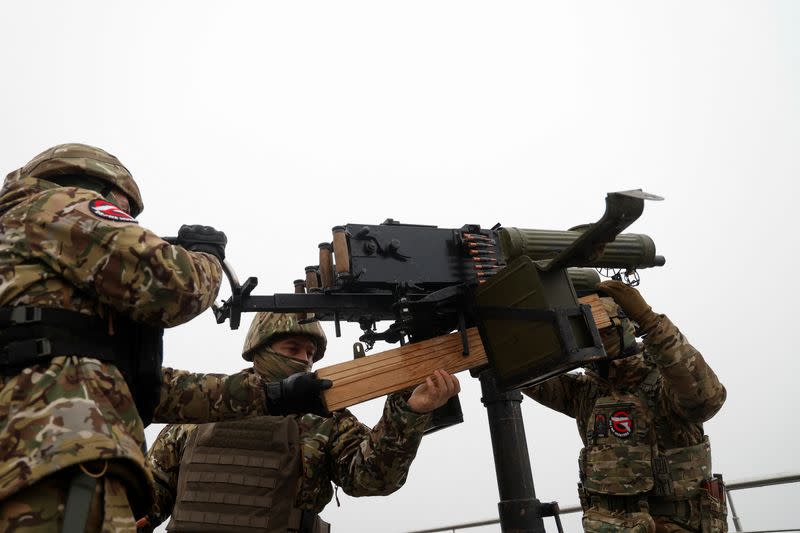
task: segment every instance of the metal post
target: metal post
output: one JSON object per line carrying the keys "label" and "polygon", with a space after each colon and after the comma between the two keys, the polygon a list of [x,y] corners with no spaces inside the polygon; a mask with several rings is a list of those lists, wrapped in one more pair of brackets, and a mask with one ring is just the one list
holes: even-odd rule
{"label": "metal post", "polygon": [[519,391],[501,392],[497,385],[494,371],[489,368],[480,372],[479,377],[482,389],[482,399],[487,411],[500,499],[498,505],[501,528],[504,533],[545,533],[540,502],[536,499],[531,468],[520,405],[523,396]]}
{"label": "metal post", "polygon": [[731,513],[732,520],[735,528],[735,531],[739,532],[743,531],[740,521],[739,517],[737,515],[733,501],[731,497],[731,492],[726,486],[725,491],[728,505],[730,509]]}

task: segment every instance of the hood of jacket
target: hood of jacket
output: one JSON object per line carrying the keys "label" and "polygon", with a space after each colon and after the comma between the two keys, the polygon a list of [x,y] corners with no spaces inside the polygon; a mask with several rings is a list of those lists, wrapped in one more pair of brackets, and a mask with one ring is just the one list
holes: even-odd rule
{"label": "hood of jacket", "polygon": [[8,174],[0,192],[0,216],[30,198],[44,191],[60,187],[56,184],[45,180],[23,176],[19,169]]}

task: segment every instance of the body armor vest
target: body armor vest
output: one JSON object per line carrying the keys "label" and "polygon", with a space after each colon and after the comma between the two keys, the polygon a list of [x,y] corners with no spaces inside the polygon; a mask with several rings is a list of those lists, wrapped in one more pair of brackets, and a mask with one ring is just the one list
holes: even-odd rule
{"label": "body armor vest", "polygon": [[654,371],[643,381],[637,394],[626,394],[612,393],[597,399],[585,429],[586,445],[581,451],[579,462],[581,479],[584,489],[591,493],[625,496],[648,494],[677,499],[686,499],[697,495],[703,481],[711,477],[711,464],[710,445],[706,435],[700,443],[690,446],[661,450],[655,425],[657,414],[654,393],[659,371]]}
{"label": "body armor vest", "polygon": [[262,416],[235,421],[201,425],[188,439],[181,461],[176,500],[171,519],[167,527],[169,532],[283,533],[290,531],[325,533],[329,530],[327,525],[313,513],[301,511],[293,507],[302,466],[298,425],[293,417]]}
{"label": "body armor vest", "polygon": [[163,328],[138,323],[124,316],[114,316],[113,324],[114,334],[109,335],[109,320],[64,309],[19,306],[0,308],[0,372],[4,375],[15,375],[25,367],[45,363],[57,356],[77,356],[90,357],[114,365],[122,374],[132,395],[139,414],[145,426],[149,425],[160,398],[162,378],[161,370],[163,353]]}

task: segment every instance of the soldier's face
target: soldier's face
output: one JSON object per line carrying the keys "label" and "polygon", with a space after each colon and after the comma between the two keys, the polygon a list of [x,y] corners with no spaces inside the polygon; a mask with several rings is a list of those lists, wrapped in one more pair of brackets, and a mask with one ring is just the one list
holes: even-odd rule
{"label": "soldier's face", "polygon": [[316,343],[308,337],[301,335],[296,335],[281,339],[271,345],[272,350],[286,357],[307,363],[310,365],[313,361],[314,356],[316,352]]}

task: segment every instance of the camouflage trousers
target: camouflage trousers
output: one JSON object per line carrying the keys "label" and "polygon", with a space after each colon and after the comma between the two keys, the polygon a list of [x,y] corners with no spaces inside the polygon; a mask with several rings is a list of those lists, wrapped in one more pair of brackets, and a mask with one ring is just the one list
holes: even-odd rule
{"label": "camouflage trousers", "polygon": [[[61,532],[68,489],[75,471],[54,474],[0,502],[0,533],[57,533]],[[104,476],[98,480],[90,508],[85,533],[134,533],[136,529],[133,515],[123,483],[114,477]]]}
{"label": "camouflage trousers", "polygon": [[613,513],[592,508],[585,512],[583,518],[583,528],[585,533],[696,533],[700,530],[691,530],[662,517],[653,517],[646,513],[641,512],[629,513],[617,512]]}
{"label": "camouflage trousers", "polygon": [[594,497],[590,508],[584,510],[583,525],[585,533],[727,533],[727,510],[725,505],[702,492],[698,498],[681,501],[682,505],[677,506],[674,514],[662,512],[652,515],[644,508],[633,510],[633,499],[624,511],[617,507],[610,508],[604,504],[604,497]]}

